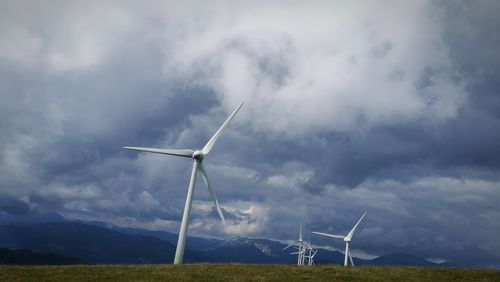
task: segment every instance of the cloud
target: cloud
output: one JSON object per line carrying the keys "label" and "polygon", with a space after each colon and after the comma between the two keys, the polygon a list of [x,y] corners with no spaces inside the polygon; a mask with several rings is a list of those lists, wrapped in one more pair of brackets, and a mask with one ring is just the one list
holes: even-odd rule
{"label": "cloud", "polygon": [[44,67],[53,72],[66,72],[92,69],[101,63],[120,40],[125,31],[133,29],[134,23],[129,11],[124,10],[110,2],[102,3],[98,5],[86,5],[76,2],[53,1],[48,5],[20,1],[13,3],[4,4],[3,20],[3,27],[0,33],[1,43],[0,56],[8,60],[26,67]]}
{"label": "cloud", "polygon": [[[284,240],[295,238],[301,220],[308,229],[345,233],[365,209],[368,213],[356,236],[356,251],[366,256],[395,252],[405,252],[472,265],[499,265],[497,240],[500,154],[498,143],[500,131],[498,68],[498,4],[492,1],[413,2],[283,2],[141,3],[112,1],[83,3],[59,1],[32,3],[20,1],[0,4],[0,209],[17,215],[54,211],[73,219],[98,220],[124,226],[141,227],[177,232],[184,205],[191,166],[191,160],[123,151],[123,145],[174,148],[201,148],[228,115],[243,100],[247,101],[205,161],[206,169],[229,223],[222,227],[201,180],[196,187],[190,234],[219,237],[250,235]],[[312,237],[323,245],[333,243]]]}
{"label": "cloud", "polygon": [[[183,60],[167,61],[166,69],[181,70],[184,79],[215,90],[226,106],[232,107],[240,100],[248,100],[246,114],[241,115],[256,129],[296,137],[306,133],[326,131],[349,131],[357,128],[405,122],[424,117],[443,120],[455,117],[467,95],[464,89],[466,80],[456,76],[457,70],[449,56],[448,47],[443,40],[439,9],[426,1],[413,3],[411,7],[399,7],[403,3],[391,2],[392,10],[380,9],[380,4],[361,2],[342,4],[325,3],[314,5],[295,3],[276,16],[278,8],[259,5],[250,5],[231,12],[222,9],[194,25],[186,24],[196,21],[197,14],[190,11],[185,15],[188,21],[181,23],[182,37],[179,44],[167,45],[168,53]],[[253,16],[259,14],[258,22]]]}
{"label": "cloud", "polygon": [[36,60],[41,51],[41,43],[39,39],[35,35],[31,34],[25,29],[13,27],[7,27],[2,30],[0,45],[0,58],[2,58],[12,62],[13,63],[17,63],[25,65],[29,65],[31,63]]}

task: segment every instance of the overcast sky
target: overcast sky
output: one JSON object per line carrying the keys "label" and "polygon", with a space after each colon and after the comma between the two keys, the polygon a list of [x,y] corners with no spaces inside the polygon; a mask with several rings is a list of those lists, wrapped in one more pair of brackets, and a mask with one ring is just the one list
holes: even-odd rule
{"label": "overcast sky", "polygon": [[[189,234],[208,237],[250,236],[283,240],[296,239],[300,221],[310,230],[346,234],[364,211],[368,212],[352,243],[353,254],[367,257],[402,251],[438,261],[450,261],[467,265],[500,266],[500,33],[500,1],[283,1],[210,1],[0,1],[0,212],[18,214],[57,212],[70,219],[103,221],[119,225],[178,232],[192,164],[189,159],[126,151],[121,147],[201,148],[240,101],[247,101],[205,161],[205,167],[229,222],[224,226],[218,220],[209,195],[199,178],[194,198]],[[343,249],[342,244],[313,235],[313,243]]]}

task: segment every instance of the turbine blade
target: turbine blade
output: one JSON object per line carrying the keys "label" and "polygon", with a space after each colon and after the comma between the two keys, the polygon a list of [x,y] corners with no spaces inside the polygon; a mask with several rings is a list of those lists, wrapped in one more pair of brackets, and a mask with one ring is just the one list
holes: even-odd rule
{"label": "turbine blade", "polygon": [[233,118],[242,106],[244,103],[243,101],[232,113],[226,120],[206,144],[203,148],[202,151],[205,155],[209,153],[216,142],[222,133],[224,129],[228,126],[229,123]]}
{"label": "turbine blade", "polygon": [[347,238],[350,240],[351,238],[352,240],[352,237],[354,233],[354,232],[359,224],[365,216],[366,214],[366,212],[365,212],[358,221],[346,237]]}
{"label": "turbine blade", "polygon": [[301,254],[305,252],[305,250],[299,250],[297,251],[289,254]]}
{"label": "turbine blade", "polygon": [[287,246],[286,247],[281,250],[283,250],[287,249],[292,246],[299,242],[300,241],[296,241],[292,243]]}
{"label": "turbine blade", "polygon": [[348,254],[352,267],[353,266],[354,266],[353,260],[351,255],[350,250]]}
{"label": "turbine blade", "polygon": [[337,239],[342,240],[346,237],[345,236],[339,235],[330,234],[326,233],[318,232],[313,231],[312,233],[319,235],[320,235],[333,238]]}
{"label": "turbine blade", "polygon": [[209,192],[214,203],[218,214],[222,222],[225,223],[225,219],[224,217],[217,198],[215,194],[211,188],[203,163],[200,163],[199,166],[199,171],[200,171],[208,191],[210,191]]}
{"label": "turbine blade", "polygon": [[122,147],[125,149],[139,151],[153,153],[161,154],[178,156],[191,158],[193,153],[194,153],[194,150],[188,149],[158,149],[154,148],[134,147]]}

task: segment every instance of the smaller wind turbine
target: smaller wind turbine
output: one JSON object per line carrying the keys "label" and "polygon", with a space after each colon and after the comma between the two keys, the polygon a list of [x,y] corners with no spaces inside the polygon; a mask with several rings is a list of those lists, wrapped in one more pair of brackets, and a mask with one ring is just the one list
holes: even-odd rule
{"label": "smaller wind turbine", "polygon": [[315,265],[314,261],[314,257],[318,251],[319,250],[315,250],[310,243],[310,241],[308,242],[306,242],[306,246],[304,258],[307,263],[308,266],[312,266]]}
{"label": "smaller wind turbine", "polygon": [[344,241],[346,245],[345,252],[344,266],[348,266],[348,256],[352,266],[354,266],[353,260],[349,250],[349,243],[351,242],[354,232],[359,224],[365,216],[367,212],[365,212],[351,230],[346,236],[329,234],[328,233],[316,232],[312,232],[312,233],[320,235],[337,239],[342,240]]}
{"label": "smaller wind turbine", "polygon": [[286,247],[281,250],[285,250],[293,246],[298,250],[295,252],[290,253],[292,254],[296,254],[298,255],[297,260],[297,265],[304,265],[305,256],[304,256],[306,249],[306,245],[302,237],[302,222],[300,225],[299,240],[296,241],[290,244]]}
{"label": "smaller wind turbine", "polygon": [[314,250],[314,252],[312,248],[310,248],[309,251],[309,255],[307,257],[309,267],[310,266],[311,266],[315,265],[314,258],[315,255],[317,254],[318,250]]}

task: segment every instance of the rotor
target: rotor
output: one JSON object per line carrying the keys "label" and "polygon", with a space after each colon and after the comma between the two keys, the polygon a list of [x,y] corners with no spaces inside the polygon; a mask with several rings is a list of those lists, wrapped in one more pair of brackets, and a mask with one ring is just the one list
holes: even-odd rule
{"label": "rotor", "polygon": [[197,150],[193,152],[192,157],[192,158],[198,162],[201,162],[204,158],[205,154],[201,151],[199,150]]}

